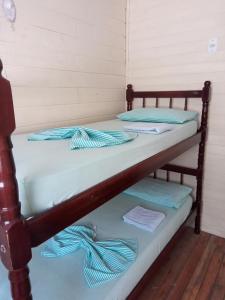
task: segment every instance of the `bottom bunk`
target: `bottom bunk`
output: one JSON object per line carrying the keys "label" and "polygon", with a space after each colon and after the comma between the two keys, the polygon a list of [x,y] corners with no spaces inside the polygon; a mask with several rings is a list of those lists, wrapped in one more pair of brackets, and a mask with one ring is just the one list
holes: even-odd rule
{"label": "bottom bunk", "polygon": [[[89,288],[87,284],[83,273],[84,257],[85,253],[82,249],[74,252],[66,256],[55,258],[47,258],[41,256],[41,251],[45,245],[41,245],[33,250],[33,258],[30,264],[31,279],[33,295],[33,299],[48,300],[52,299],[57,300],[61,299],[68,300],[75,299],[94,300],[118,300],[126,299],[177,231],[187,218],[190,213],[192,205],[192,199],[189,195],[178,209],[166,207],[161,205],[155,204],[127,194],[122,193],[75,223],[81,225],[96,226],[97,240],[117,239],[128,240],[136,240],[138,247],[136,260],[130,265],[129,269],[118,278],[104,283],[95,288]],[[130,210],[138,205],[142,207],[165,213],[165,218],[153,233],[138,228],[123,221],[123,216]],[[0,265],[0,274],[2,274],[0,282],[0,299],[5,300],[10,299],[9,287],[5,270]]]}

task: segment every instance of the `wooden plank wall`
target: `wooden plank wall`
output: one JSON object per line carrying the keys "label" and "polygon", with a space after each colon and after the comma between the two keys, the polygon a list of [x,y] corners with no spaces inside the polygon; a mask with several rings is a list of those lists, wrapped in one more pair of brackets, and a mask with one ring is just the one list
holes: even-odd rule
{"label": "wooden plank wall", "polygon": [[[225,220],[224,216],[225,206],[225,136],[224,132],[225,128],[225,0],[191,0],[187,1],[181,0],[128,0],[128,17],[127,59],[127,83],[132,83],[136,89],[151,89],[155,90],[184,89],[188,88],[193,89],[201,87],[204,80],[211,80],[213,85],[212,100],[210,105],[209,130],[206,160],[204,193],[203,230],[225,237]],[[218,37],[218,51],[213,54],[208,54],[208,39]],[[191,156],[185,157],[185,163],[189,161]],[[184,157],[178,160],[183,161]]]}
{"label": "wooden plank wall", "polygon": [[65,125],[112,118],[115,114],[124,110],[125,88],[125,54],[126,38],[125,34],[126,0],[67,0],[63,1],[59,0],[17,0],[17,19],[13,28],[5,19],[0,8],[0,54],[5,66],[4,75],[12,81],[14,101],[16,113],[17,131],[27,131],[40,128]]}

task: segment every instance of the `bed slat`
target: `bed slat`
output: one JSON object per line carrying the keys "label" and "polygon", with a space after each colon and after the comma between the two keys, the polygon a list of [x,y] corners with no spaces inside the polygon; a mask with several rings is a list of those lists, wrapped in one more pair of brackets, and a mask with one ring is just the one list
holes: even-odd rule
{"label": "bed slat", "polygon": [[184,181],[184,174],[181,173],[180,176],[180,184],[183,185]]}
{"label": "bed slat", "polygon": [[146,100],[147,99],[143,98],[143,108],[147,107],[146,106]]}
{"label": "bed slat", "polygon": [[164,165],[161,169],[163,170],[167,170],[172,172],[181,173],[186,175],[197,176],[198,174],[198,169],[180,166],[172,164],[168,164]]}
{"label": "bed slat", "polygon": [[185,100],[185,104],[184,109],[186,112],[188,108],[188,98],[186,96]]}
{"label": "bed slat", "polygon": [[170,180],[170,173],[167,169],[166,174],[166,179],[168,183]]}

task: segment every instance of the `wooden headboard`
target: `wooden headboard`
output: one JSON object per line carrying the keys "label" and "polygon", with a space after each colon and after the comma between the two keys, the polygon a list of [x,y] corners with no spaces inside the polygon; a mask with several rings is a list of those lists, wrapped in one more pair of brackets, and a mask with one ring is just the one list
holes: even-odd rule
{"label": "wooden headboard", "polygon": [[191,98],[198,98],[202,100],[201,126],[199,130],[206,130],[207,124],[208,113],[209,95],[210,88],[211,82],[206,80],[202,89],[200,90],[192,90],[170,91],[134,91],[132,85],[130,84],[127,85],[126,95],[127,107],[128,112],[133,109],[133,105],[134,99],[142,98],[142,107],[146,107],[146,98],[155,98],[155,107],[158,108],[159,106],[159,98],[169,98],[168,107],[173,109],[173,98],[184,98],[184,110],[188,110],[188,103]]}

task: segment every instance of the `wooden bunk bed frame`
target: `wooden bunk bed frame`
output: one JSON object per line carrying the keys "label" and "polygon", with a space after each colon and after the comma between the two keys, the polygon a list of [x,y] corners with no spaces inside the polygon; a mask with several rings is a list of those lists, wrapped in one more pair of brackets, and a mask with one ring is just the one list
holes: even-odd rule
{"label": "wooden bunk bed frame", "polygon": [[[31,249],[39,245],[54,235],[115,196],[144,177],[160,168],[166,169],[168,181],[170,171],[181,173],[181,182],[182,184],[184,174],[192,175],[196,177],[197,181],[197,187],[196,200],[193,206],[193,210],[196,210],[195,229],[195,233],[200,233],[202,198],[202,192],[204,157],[207,127],[210,82],[206,81],[202,90],[182,91],[166,91],[156,92],[140,91],[138,92],[133,90],[131,85],[128,85],[126,94],[128,111],[132,109],[134,98],[143,98],[143,107],[145,107],[147,98],[156,98],[156,108],[159,103],[159,98],[169,98],[169,107],[172,108],[173,104],[173,98],[185,98],[184,110],[188,110],[188,98],[198,98],[202,100],[202,106],[201,125],[196,134],[161,152],[127,169],[87,190],[44,212],[26,219],[21,214],[20,204],[18,196],[18,187],[15,175],[15,168],[12,151],[12,145],[10,137],[15,128],[15,121],[11,89],[10,82],[1,76],[3,67],[0,59],[0,249],[1,261],[9,272],[9,278],[11,286],[12,299],[17,300],[32,300],[30,280],[29,279],[29,270],[27,266],[32,257]],[[198,163],[197,168],[190,168],[166,164],[193,146],[199,144]],[[146,280],[159,265],[166,256],[168,251],[172,246],[182,229],[179,229],[172,240],[164,250],[138,285],[127,299],[136,299]]]}

